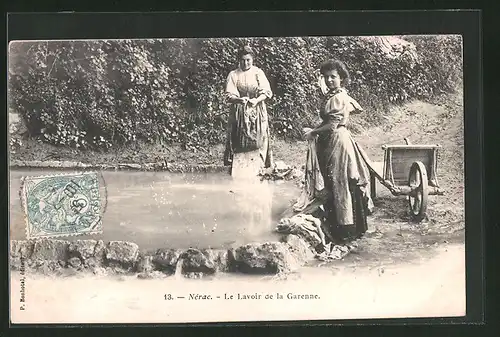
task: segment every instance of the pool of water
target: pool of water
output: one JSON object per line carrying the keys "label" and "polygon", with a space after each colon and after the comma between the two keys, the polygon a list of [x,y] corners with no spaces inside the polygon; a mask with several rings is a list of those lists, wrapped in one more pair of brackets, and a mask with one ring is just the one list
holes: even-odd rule
{"label": "pool of water", "polygon": [[[136,242],[142,249],[198,247],[196,248],[225,248],[246,243],[270,240],[276,240],[276,235],[273,231],[282,213],[301,192],[294,184],[285,182],[278,183],[265,181],[232,179],[228,174],[201,173],[177,174],[162,172],[103,171],[102,175],[103,181],[101,188],[104,200],[103,233],[98,235],[73,237],[66,238],[71,241],[78,239],[100,239],[106,241],[120,240]],[[10,239],[26,239],[25,220],[20,198],[21,177],[26,176],[57,174],[62,172],[55,170],[10,170]]]}

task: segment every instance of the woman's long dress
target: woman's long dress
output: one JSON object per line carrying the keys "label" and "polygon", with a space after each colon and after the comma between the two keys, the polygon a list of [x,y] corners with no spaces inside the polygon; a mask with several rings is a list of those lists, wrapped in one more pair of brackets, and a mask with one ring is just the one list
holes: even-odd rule
{"label": "woman's long dress", "polygon": [[[251,108],[249,104],[245,105],[241,104],[232,104],[229,117],[227,133],[226,149],[224,155],[224,165],[230,165],[233,161],[234,153],[246,153],[248,158],[253,156],[258,158],[260,166],[267,167],[272,166],[272,154],[270,149],[268,116],[265,101],[261,101],[255,107]],[[266,94],[267,98],[272,98],[272,93],[269,82],[263,71],[257,67],[253,66],[247,70],[243,70],[239,68],[230,72],[227,79],[226,88],[226,94],[229,96],[256,98],[262,94]]]}
{"label": "woman's long dress", "polygon": [[327,94],[322,104],[321,115],[324,125],[330,125],[328,131],[320,132],[317,141],[317,152],[318,160],[328,194],[327,200],[324,205],[327,216],[327,220],[332,236],[343,239],[358,237],[367,230],[367,212],[372,208],[372,202],[369,195],[370,174],[367,166],[362,157],[361,150],[355,142],[347,128],[350,113],[355,110],[362,110],[358,103],[348,95],[344,88],[339,88]]}

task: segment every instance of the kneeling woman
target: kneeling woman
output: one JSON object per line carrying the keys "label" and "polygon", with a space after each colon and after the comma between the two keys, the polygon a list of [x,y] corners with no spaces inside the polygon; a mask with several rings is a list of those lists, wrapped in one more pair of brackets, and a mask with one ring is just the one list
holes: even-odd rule
{"label": "kneeling woman", "polygon": [[334,240],[341,242],[347,241],[360,237],[367,229],[367,213],[371,208],[372,202],[369,196],[369,170],[363,159],[364,154],[355,142],[347,128],[350,114],[362,111],[358,103],[348,95],[344,87],[348,84],[349,74],[345,65],[337,60],[329,60],[322,65],[320,71],[327,88],[325,97],[320,108],[321,117],[323,122],[320,126],[305,133],[305,137],[310,140],[317,137],[317,153],[319,168],[324,179],[327,196],[324,206],[326,213],[327,225]]}

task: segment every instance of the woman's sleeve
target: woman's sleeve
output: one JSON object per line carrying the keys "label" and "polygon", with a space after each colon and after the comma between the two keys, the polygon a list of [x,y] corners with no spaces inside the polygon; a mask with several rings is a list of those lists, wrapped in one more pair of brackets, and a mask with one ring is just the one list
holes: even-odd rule
{"label": "woman's sleeve", "polygon": [[329,114],[337,112],[345,108],[346,102],[345,98],[340,94],[336,94],[327,101],[325,106],[325,110],[326,114]]}
{"label": "woman's sleeve", "polygon": [[350,103],[351,103],[350,106],[351,107],[349,112],[355,111],[362,112],[363,110],[363,109],[357,101],[351,98]]}
{"label": "woman's sleeve", "polygon": [[259,94],[264,94],[268,97],[266,98],[271,98],[273,95],[270,85],[270,84],[264,72],[260,69],[259,69],[257,73],[258,78],[257,78],[259,85]]}
{"label": "woman's sleeve", "polygon": [[233,74],[233,72],[230,72],[227,78],[226,85],[226,94],[228,97],[232,97],[237,96],[235,97],[240,97],[240,95],[238,89],[237,89]]}

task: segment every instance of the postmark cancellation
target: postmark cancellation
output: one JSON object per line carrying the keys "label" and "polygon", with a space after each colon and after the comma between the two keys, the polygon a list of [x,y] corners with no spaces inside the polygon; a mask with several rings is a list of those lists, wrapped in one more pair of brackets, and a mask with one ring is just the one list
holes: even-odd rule
{"label": "postmark cancellation", "polygon": [[26,231],[27,239],[91,234],[97,234],[102,232],[101,202],[99,188],[99,182],[97,174],[93,172],[86,172],[82,173],[76,173],[56,175],[24,177],[21,194],[26,220]]}

